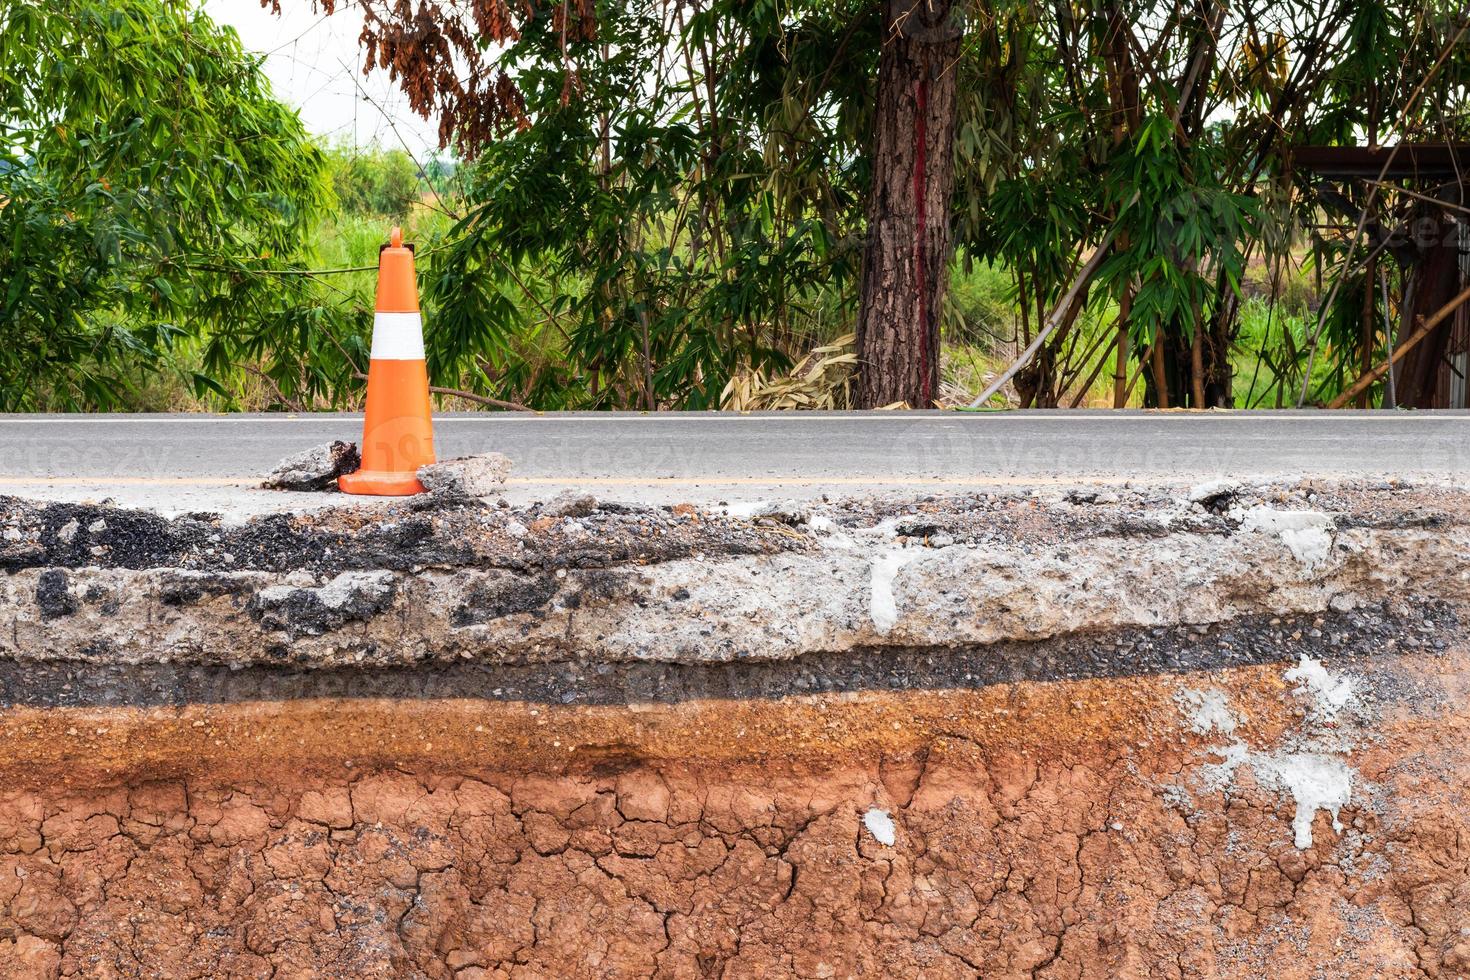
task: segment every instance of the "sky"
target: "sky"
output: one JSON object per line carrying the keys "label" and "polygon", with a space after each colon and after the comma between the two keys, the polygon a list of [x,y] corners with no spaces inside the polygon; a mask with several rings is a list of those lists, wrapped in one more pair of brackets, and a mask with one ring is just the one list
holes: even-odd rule
{"label": "sky", "polygon": [[362,22],[358,8],[348,0],[339,0],[337,12],[330,17],[313,12],[311,0],[281,0],[282,13],[279,17],[262,8],[257,0],[205,0],[204,9],[215,22],[235,27],[246,49],[266,55],[264,68],[277,98],[298,109],[308,130],[327,139],[361,146],[404,147],[421,160],[438,150],[437,126],[415,114],[385,72],[377,71],[365,78],[361,71],[363,56],[357,42]]}

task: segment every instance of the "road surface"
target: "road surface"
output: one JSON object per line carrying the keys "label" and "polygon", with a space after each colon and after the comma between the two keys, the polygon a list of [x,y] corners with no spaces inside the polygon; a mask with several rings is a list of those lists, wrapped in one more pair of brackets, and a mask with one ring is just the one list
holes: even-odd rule
{"label": "road surface", "polygon": [[[435,417],[439,457],[494,450],[512,457],[515,473],[506,493],[514,500],[539,499],[573,487],[610,499],[664,502],[967,489],[1026,484],[1154,482],[1187,483],[1225,475],[1241,478],[1392,476],[1454,482],[1470,479],[1470,412],[1233,412],[1187,413],[1046,411],[965,414],[949,412],[728,414],[678,413],[459,414]],[[272,493],[253,486],[283,456],[332,439],[360,439],[360,414],[273,415],[171,415],[0,416],[0,493],[52,499],[102,500],[175,512],[204,509],[251,512],[342,501],[342,497]]]}

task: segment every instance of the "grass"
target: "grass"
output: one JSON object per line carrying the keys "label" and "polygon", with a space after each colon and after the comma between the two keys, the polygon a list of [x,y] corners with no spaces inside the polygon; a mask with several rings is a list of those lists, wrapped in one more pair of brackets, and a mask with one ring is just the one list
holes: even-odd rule
{"label": "grass", "polygon": [[[1264,299],[1252,298],[1242,304],[1237,349],[1231,353],[1235,373],[1235,399],[1237,408],[1272,408],[1295,407],[1301,394],[1301,374],[1306,368],[1308,348],[1317,325],[1316,314],[1306,310],[1292,314],[1282,303],[1274,311]],[[1333,366],[1337,359],[1330,340],[1323,339],[1313,361],[1311,382],[1308,387],[1308,404],[1318,399],[1329,400],[1354,379],[1342,376],[1340,369]],[[1289,361],[1290,370],[1282,371]]]}
{"label": "grass", "polygon": [[[450,217],[425,207],[415,207],[403,216],[352,214],[346,212],[320,222],[314,231],[306,265],[316,270],[367,269],[322,277],[325,286],[359,309],[371,311],[375,301],[377,253],[387,239],[392,225],[402,225],[406,241],[426,242],[443,235],[454,224]],[[131,374],[128,399],[130,411],[215,411],[226,409],[263,412],[279,402],[276,390],[260,376],[259,365],[243,365],[233,378],[220,379],[235,397],[227,404],[214,394],[196,395],[189,378],[201,368],[199,352],[202,340],[174,349],[169,364],[154,372],[141,367]]]}
{"label": "grass", "polygon": [[[962,259],[952,277],[943,333],[942,390],[948,404],[967,404],[1013,362],[1023,348],[1021,326],[1011,274],[1004,267],[976,264],[967,270]],[[1071,388],[1063,394],[1062,405],[1069,406],[1078,396],[1078,383],[1097,375],[1080,397],[1079,407],[1112,407],[1114,346],[1116,308],[1111,304],[1102,309],[1087,309],[1080,318],[1072,350],[1079,356],[1091,351]],[[1142,405],[1142,386],[1138,384],[1129,404]]]}

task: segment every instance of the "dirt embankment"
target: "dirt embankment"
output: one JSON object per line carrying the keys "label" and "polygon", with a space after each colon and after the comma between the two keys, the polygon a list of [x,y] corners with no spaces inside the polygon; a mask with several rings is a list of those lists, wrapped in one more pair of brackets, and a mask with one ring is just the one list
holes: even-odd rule
{"label": "dirt embankment", "polygon": [[[393,603],[322,628],[322,661],[274,663],[250,655],[291,632],[251,605],[275,580],[170,604],[157,589],[111,609],[86,590],[106,575],[161,575],[96,555],[58,563],[46,540],[68,524],[38,510],[12,514],[4,710],[0,712],[0,976],[268,977],[1460,976],[1470,972],[1470,821],[1461,794],[1470,748],[1460,497],[1391,489],[1291,489],[1277,499],[1002,499],[759,518],[595,512],[535,527],[542,515],[469,511],[475,521],[515,521],[528,536],[642,521],[688,537],[680,557],[570,565],[554,545],[537,551],[542,568],[511,569],[453,525],[461,558],[395,568]],[[560,584],[536,605],[514,610],[458,593],[415,622],[444,623],[415,658],[392,657],[386,622],[416,615],[394,601],[423,574],[543,574]],[[645,638],[688,638],[635,656],[631,595],[584,596],[582,573],[687,563],[715,567],[679,598],[644,588]],[[842,588],[796,594],[752,582],[808,560],[863,572]],[[155,644],[76,651],[83,625],[131,621]],[[747,655],[715,644],[742,616],[785,645]],[[530,658],[508,638],[572,629],[582,645]],[[180,637],[235,637],[243,655],[183,658]],[[291,589],[322,590],[347,568],[246,572],[301,575]],[[345,665],[336,654],[371,641],[384,653],[374,671]],[[717,604],[713,584],[739,567],[762,573]],[[821,615],[777,628],[803,596]],[[216,549],[240,531],[212,527],[197,540]],[[589,563],[614,529],[575,543]],[[1134,564],[1110,571],[1102,557],[1117,545]],[[987,563],[996,574],[973,583],[954,574]],[[1226,599],[1185,595],[1226,582]],[[1079,610],[1116,609],[1100,622],[1079,621]],[[51,571],[65,573],[65,588],[38,589]],[[455,627],[455,602],[481,611]],[[1048,568],[1026,600],[1020,581]]]}

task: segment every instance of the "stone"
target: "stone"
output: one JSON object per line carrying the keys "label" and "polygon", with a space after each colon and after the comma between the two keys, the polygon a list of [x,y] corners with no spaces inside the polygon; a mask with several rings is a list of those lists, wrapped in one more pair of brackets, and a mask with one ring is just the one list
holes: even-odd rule
{"label": "stone", "polygon": [[1197,504],[1204,510],[1221,513],[1229,506],[1242,491],[1243,487],[1239,480],[1225,478],[1205,482],[1191,487],[1187,495],[1188,503]]}
{"label": "stone", "polygon": [[485,497],[499,492],[512,468],[512,460],[500,453],[484,453],[443,460],[420,467],[417,472],[418,479],[429,492],[445,496]]}
{"label": "stone", "polygon": [[302,452],[284,458],[262,483],[264,489],[303,491],[336,491],[338,476],[354,472],[360,467],[360,457],[356,443],[338,441],[316,446]]}
{"label": "stone", "polygon": [[598,502],[595,496],[567,491],[556,496],[542,507],[543,516],[569,518],[577,518],[589,516],[597,509]]}

